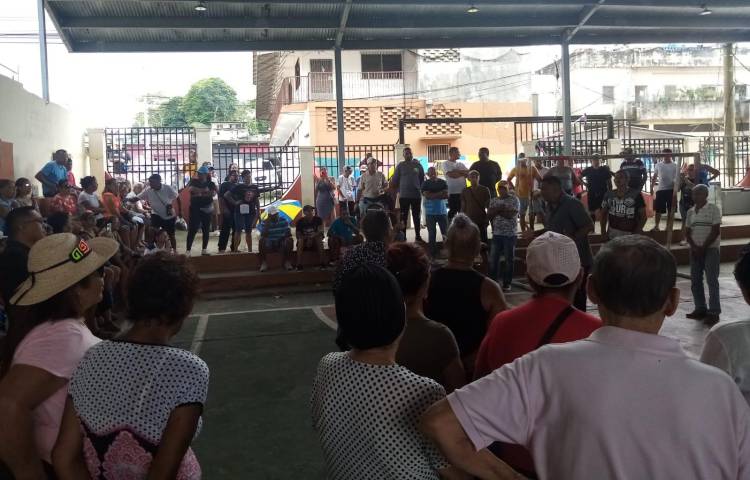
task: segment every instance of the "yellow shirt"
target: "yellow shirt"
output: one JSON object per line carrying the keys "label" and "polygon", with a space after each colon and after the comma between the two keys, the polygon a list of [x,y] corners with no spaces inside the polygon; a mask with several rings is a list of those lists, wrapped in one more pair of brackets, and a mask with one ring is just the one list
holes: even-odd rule
{"label": "yellow shirt", "polygon": [[539,173],[534,165],[530,167],[517,167],[512,169],[508,177],[514,177],[513,182],[515,187],[516,195],[520,198],[529,198],[533,187],[533,181]]}

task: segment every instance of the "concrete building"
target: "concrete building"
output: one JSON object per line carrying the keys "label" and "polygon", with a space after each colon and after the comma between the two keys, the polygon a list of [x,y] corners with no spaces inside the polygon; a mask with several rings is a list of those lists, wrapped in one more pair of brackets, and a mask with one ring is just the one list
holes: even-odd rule
{"label": "concrete building", "polygon": [[[352,145],[395,144],[398,140],[398,120],[405,117],[430,118],[491,116],[523,116],[555,113],[539,111],[534,75],[525,69],[522,55],[512,49],[441,49],[437,50],[410,50],[342,51],[342,68],[346,143]],[[256,55],[254,79],[258,88],[257,107],[258,118],[271,120],[271,145],[336,145],[337,133],[332,50],[262,54]],[[441,124],[407,127],[405,142],[412,146],[416,156],[431,161],[446,159],[449,146],[458,146],[469,160],[475,158],[479,147],[487,145],[501,164],[510,162],[515,152],[512,124]],[[554,91],[550,89],[545,104],[554,106]]]}
{"label": "concrete building", "polygon": [[[648,48],[590,48],[574,50],[571,54],[571,98],[573,114],[610,114],[617,118],[628,118],[636,125],[658,130],[703,134],[723,129],[723,85],[722,52],[720,46],[667,46]],[[750,73],[743,65],[750,65],[750,49],[738,48],[736,53],[735,86],[738,131],[748,130],[748,88]],[[556,84],[559,73],[559,61],[539,69],[539,83]]]}

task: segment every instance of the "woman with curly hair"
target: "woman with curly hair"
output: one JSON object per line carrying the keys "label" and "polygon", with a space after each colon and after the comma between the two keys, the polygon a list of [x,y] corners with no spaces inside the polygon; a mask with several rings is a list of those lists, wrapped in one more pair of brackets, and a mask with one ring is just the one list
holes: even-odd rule
{"label": "woman with curly hair", "polygon": [[91,478],[107,480],[127,477],[135,479],[157,478],[198,479],[201,474],[200,466],[189,445],[201,429],[203,405],[207,397],[209,370],[205,363],[193,353],[169,345],[170,340],[178,333],[192,309],[197,292],[198,278],[185,256],[174,256],[161,252],[144,258],[133,272],[128,289],[128,314],[133,326],[121,340],[102,342],[90,350],[81,362],[72,377],[60,434],[53,453],[55,471],[61,480]]}

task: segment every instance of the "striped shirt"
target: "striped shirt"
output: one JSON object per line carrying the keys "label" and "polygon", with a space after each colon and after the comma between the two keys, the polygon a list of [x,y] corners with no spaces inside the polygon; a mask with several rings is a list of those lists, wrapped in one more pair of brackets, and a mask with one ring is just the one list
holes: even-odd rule
{"label": "striped shirt", "polygon": [[[697,211],[695,206],[688,211],[686,221],[686,226],[689,230],[694,243],[701,246],[709,236],[714,225],[720,225],[722,215],[719,207],[711,203],[706,204]],[[720,233],[716,238],[708,248],[719,248],[720,242]]]}
{"label": "striped shirt", "polygon": [[292,234],[290,228],[288,221],[284,217],[279,216],[278,220],[272,224],[268,219],[263,224],[263,232],[267,234],[267,238],[270,240],[276,240],[281,239]]}

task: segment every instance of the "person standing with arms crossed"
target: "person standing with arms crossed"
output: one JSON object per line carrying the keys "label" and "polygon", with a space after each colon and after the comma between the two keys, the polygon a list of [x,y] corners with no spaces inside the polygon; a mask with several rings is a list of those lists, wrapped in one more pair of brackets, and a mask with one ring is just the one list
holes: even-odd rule
{"label": "person standing with arms crossed", "polygon": [[497,197],[496,185],[502,178],[502,171],[498,163],[489,159],[489,149],[486,147],[481,147],[478,152],[478,156],[479,160],[473,163],[469,170],[479,172],[480,178],[480,184],[488,189],[492,198]]}
{"label": "person standing with arms crossed", "polygon": [[[670,212],[676,200],[674,193],[674,184],[678,175],[678,168],[671,156],[665,156],[662,161],[656,164],[654,168],[654,174],[652,178],[651,191],[652,197],[654,194],[654,184],[658,184],[656,191],[654,202],[655,218],[655,226],[652,231],[656,232],[660,230],[660,223],[662,215]],[[672,150],[667,148],[662,151],[662,153],[671,154]]]}
{"label": "person standing with arms crossed", "polygon": [[443,163],[443,170],[448,187],[448,223],[450,224],[457,213],[461,211],[461,194],[466,186],[466,181],[469,171],[463,164],[458,161],[460,157],[460,150],[456,147],[451,147],[448,153],[449,159]]}
{"label": "person standing with arms crossed", "polygon": [[[512,169],[508,177],[509,186],[514,189],[519,202],[520,223],[522,232],[527,230],[526,215],[531,204],[533,188],[535,181],[542,181],[542,176],[534,165],[528,166],[528,159],[520,154],[518,160],[518,166]],[[500,182],[496,187],[499,196]],[[512,181],[517,178],[516,183]],[[534,215],[533,211],[530,215]]]}
{"label": "person standing with arms crossed", "polygon": [[404,234],[406,233],[408,222],[409,210],[411,210],[415,233],[415,240],[419,242],[423,242],[421,235],[421,204],[422,198],[421,189],[425,175],[424,170],[419,160],[414,159],[411,148],[407,147],[403,151],[404,160],[398,164],[391,180],[391,188],[399,193],[399,204]]}

